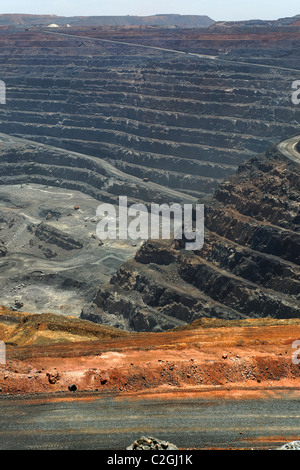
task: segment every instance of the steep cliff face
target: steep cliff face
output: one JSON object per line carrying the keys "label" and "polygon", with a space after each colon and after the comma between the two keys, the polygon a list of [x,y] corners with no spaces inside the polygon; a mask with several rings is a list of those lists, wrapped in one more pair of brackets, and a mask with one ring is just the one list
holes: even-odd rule
{"label": "steep cliff face", "polygon": [[264,317],[285,318],[297,318],[300,313],[300,219],[299,215],[300,199],[300,166],[284,157],[274,148],[263,155],[257,156],[240,166],[237,173],[218,188],[212,201],[205,206],[205,242],[203,248],[197,251],[186,251],[180,241],[147,241],[136,254],[135,258],[123,264],[109,284],[98,291],[91,309],[83,313],[83,317],[133,330],[144,331],[157,331],[190,322],[201,317],[214,317],[229,319]]}

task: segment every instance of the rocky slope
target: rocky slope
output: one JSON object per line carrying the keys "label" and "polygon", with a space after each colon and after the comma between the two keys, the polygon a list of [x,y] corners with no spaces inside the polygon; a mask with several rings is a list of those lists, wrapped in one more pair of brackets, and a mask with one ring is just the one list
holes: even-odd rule
{"label": "rocky slope", "polygon": [[102,159],[79,153],[54,147],[25,139],[14,137],[0,133],[0,165],[1,171],[0,184],[4,185],[36,183],[57,187],[78,190],[93,197],[99,201],[117,204],[119,195],[127,195],[129,203],[140,201],[148,203],[153,202],[161,203],[168,198],[180,202],[196,201],[195,197],[190,197],[183,192],[166,188],[161,185],[146,181],[117,169],[112,165]]}
{"label": "rocky slope", "polygon": [[[263,151],[273,142],[298,132],[298,108],[291,103],[291,85],[299,66],[297,42],[300,34],[296,26],[232,26],[225,33],[213,28],[206,29],[126,28],[120,27],[72,28],[70,36],[51,34],[42,28],[18,31],[1,30],[1,80],[5,81],[7,93],[6,105],[1,106],[0,183],[5,185],[39,184],[80,191],[100,201],[117,202],[118,195],[128,195],[129,202],[206,202],[206,244],[201,253],[185,253],[178,244],[166,245],[149,242],[117,272],[110,285],[96,295],[94,309],[84,310],[83,316],[130,329],[154,331],[184,324],[202,315],[229,318],[265,315],[289,317],[297,316],[299,311],[297,295],[299,286],[298,255],[297,169],[273,153],[244,164],[231,182],[218,186],[238,169],[240,163]],[[54,241],[63,238],[62,234],[45,225],[33,228],[34,243],[46,243],[43,259],[50,258],[61,249]],[[78,248],[63,251],[74,254],[82,251]],[[7,265],[2,264],[2,276],[6,275]],[[32,263],[26,256],[26,270]],[[207,202],[215,192],[213,203]],[[290,185],[292,193],[284,193]],[[15,267],[21,260],[13,260]],[[152,47],[136,47],[145,44]],[[85,282],[89,273],[85,270]]]}
{"label": "rocky slope", "polygon": [[[145,28],[104,27],[91,30],[85,27],[79,27],[74,30],[61,29],[60,32],[87,38],[104,39],[122,41],[133,44],[152,46],[180,51],[189,54],[185,59],[192,59],[193,54],[203,54],[216,61],[219,65],[218,72],[224,68],[225,62],[234,66],[228,71],[232,78],[239,78],[248,76],[252,86],[256,88],[255,76],[261,72],[261,79],[267,72],[273,82],[274,67],[280,68],[288,81],[288,69],[299,70],[299,50],[298,45],[300,30],[299,17],[289,19],[272,21],[217,22],[208,28],[194,28],[190,29],[182,28],[171,29],[143,27]],[[249,68],[249,64],[258,64],[257,69],[253,65]],[[278,90],[277,85],[272,87],[273,91]],[[233,74],[234,69],[237,75]]]}
{"label": "rocky slope", "polygon": [[10,308],[15,303],[22,304],[27,311],[36,312],[53,312],[79,316],[84,302],[91,301],[100,282],[108,281],[113,273],[118,269],[123,261],[134,255],[139,243],[131,240],[99,240],[96,231],[98,221],[97,208],[101,202],[118,204],[118,195],[127,194],[129,204],[139,201],[148,204],[155,201],[161,203],[170,199],[179,203],[190,202],[190,197],[183,193],[155,184],[151,181],[145,182],[134,176],[124,173],[105,161],[86,155],[0,134],[0,256],[5,256],[0,265],[0,295],[2,304]]}
{"label": "rocky slope", "polygon": [[202,316],[229,319],[261,317],[286,318],[298,318],[300,311],[300,224],[299,213],[300,191],[300,165],[289,160],[272,147],[266,154],[257,156],[240,166],[238,172],[218,188],[212,201],[205,205],[205,223],[206,229],[204,246],[200,251],[185,251],[182,241],[160,241],[148,240],[131,260],[124,263],[106,287],[101,287],[95,297],[92,307],[82,314],[83,318],[110,324],[120,323],[124,329],[143,331],[157,331],[190,322]]}
{"label": "rocky slope", "polygon": [[129,398],[174,396],[178,398],[201,393],[201,397],[223,397],[238,398],[267,396],[271,392],[273,397],[281,392],[299,395],[299,366],[290,359],[295,351],[291,348],[300,327],[299,319],[281,320],[264,319],[232,321],[224,321],[205,318],[186,327],[162,333],[129,333],[75,318],[52,315],[36,315],[12,312],[0,307],[0,339],[6,342],[6,363],[0,365],[0,395],[27,394],[51,394],[58,399],[65,393],[73,395],[64,397],[73,400],[77,393],[94,398],[102,394],[124,395]]}
{"label": "rocky slope", "polygon": [[[298,129],[297,107],[291,103],[291,86],[299,63],[298,49],[293,46],[299,39],[299,29],[274,31],[267,28],[250,33],[246,30],[222,33],[211,30],[185,29],[104,27],[95,29],[79,27],[70,29],[73,36],[59,36],[37,28],[28,31],[0,32],[2,48],[0,53],[1,79],[5,82],[7,91],[6,105],[0,108],[1,132],[106,160],[123,172],[184,192],[188,195],[202,198],[213,194],[219,183],[234,173],[241,162],[264,150],[275,140],[295,134]],[[144,44],[178,50],[219,56],[220,60],[164,51],[160,49],[142,48],[118,43],[102,42],[97,39],[117,40],[139,45]],[[255,60],[260,64],[271,64],[292,69],[288,70],[250,65]],[[243,56],[248,50],[247,64],[228,60]],[[40,175],[43,171],[40,165],[31,166],[30,171]]]}

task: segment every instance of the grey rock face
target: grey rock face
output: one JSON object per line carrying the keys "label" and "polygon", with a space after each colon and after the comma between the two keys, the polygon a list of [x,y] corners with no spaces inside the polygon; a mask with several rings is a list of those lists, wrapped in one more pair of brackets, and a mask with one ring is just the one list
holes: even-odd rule
{"label": "grey rock face", "polygon": [[[99,323],[105,320],[104,314],[115,315],[125,318],[129,329],[137,331],[153,331],[159,327],[163,330],[189,323],[202,317],[214,317],[226,319],[258,318],[271,317],[282,319],[289,318],[299,318],[300,308],[299,290],[300,274],[300,228],[297,216],[300,200],[299,184],[300,166],[281,155],[273,149],[244,163],[230,180],[220,185],[213,199],[205,203],[205,241],[202,250],[187,252],[184,241],[149,240],[142,245],[133,259],[126,261],[111,279],[109,285],[102,285],[93,301],[98,311]],[[83,318],[89,319],[85,312]]]}

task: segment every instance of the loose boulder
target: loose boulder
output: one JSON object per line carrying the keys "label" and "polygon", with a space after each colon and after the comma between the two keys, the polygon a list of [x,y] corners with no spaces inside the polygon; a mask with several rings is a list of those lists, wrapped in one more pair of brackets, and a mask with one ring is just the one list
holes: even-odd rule
{"label": "loose boulder", "polygon": [[300,450],[300,441],[294,441],[287,443],[282,446],[276,449],[279,450]]}
{"label": "loose boulder", "polygon": [[170,443],[167,441],[157,439],[153,437],[144,437],[144,436],[133,442],[130,446],[125,449],[128,450],[179,450],[175,445]]}

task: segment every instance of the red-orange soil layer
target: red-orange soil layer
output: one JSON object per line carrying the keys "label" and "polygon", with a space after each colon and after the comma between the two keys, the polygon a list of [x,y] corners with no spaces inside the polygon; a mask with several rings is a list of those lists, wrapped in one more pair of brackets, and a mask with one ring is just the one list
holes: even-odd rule
{"label": "red-orange soil layer", "polygon": [[[66,392],[77,398],[81,393],[82,398],[110,393],[131,398],[149,398],[158,395],[168,398],[193,396],[200,394],[207,397],[253,398],[258,397],[273,398],[278,395],[300,397],[300,352],[292,348],[293,343],[300,338],[300,324],[282,324],[270,326],[249,326],[215,327],[159,333],[132,333],[118,338],[84,341],[37,346],[7,346],[7,359],[0,369],[0,380],[1,394],[51,394],[53,399],[60,396],[59,392]],[[76,385],[76,392],[69,392],[68,387],[72,384]]]}

